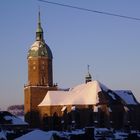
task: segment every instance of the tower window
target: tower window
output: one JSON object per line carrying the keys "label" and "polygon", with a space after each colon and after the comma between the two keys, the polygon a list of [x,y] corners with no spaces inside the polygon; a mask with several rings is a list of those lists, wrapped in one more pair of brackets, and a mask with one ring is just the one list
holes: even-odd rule
{"label": "tower window", "polygon": [[37,69],[35,68],[37,67],[33,66],[33,70]]}
{"label": "tower window", "polygon": [[46,69],[44,68],[46,67],[42,66],[42,70]]}

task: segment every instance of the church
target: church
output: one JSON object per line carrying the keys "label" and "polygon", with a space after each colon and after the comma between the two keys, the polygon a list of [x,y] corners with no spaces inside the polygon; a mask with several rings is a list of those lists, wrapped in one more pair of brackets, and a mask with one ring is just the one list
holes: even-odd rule
{"label": "church", "polygon": [[28,81],[24,88],[24,107],[25,121],[29,123],[30,127],[36,127],[48,130],[65,130],[79,128],[83,128],[88,126],[103,127],[119,129],[126,128],[140,129],[140,120],[139,122],[140,114],[140,106],[138,102],[133,94],[130,90],[112,90],[103,84],[96,80],[92,80],[92,76],[90,75],[89,70],[85,78],[85,83],[69,89],[64,90],[59,88],[58,85],[53,83],[53,55],[49,46],[45,42],[43,35],[43,30],[41,26],[40,11],[38,17],[38,23],[36,33],[36,39],[35,41],[28,51],[27,59],[28,61]]}

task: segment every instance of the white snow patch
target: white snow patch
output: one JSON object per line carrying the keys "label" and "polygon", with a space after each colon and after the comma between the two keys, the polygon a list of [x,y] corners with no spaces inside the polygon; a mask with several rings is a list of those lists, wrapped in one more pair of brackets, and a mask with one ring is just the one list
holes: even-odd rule
{"label": "white snow patch", "polygon": [[98,112],[98,106],[94,106],[94,112]]}
{"label": "white snow patch", "polygon": [[4,140],[8,140],[7,139],[5,135],[4,131],[0,130],[0,139]]}
{"label": "white snow patch", "polygon": [[47,132],[40,130],[35,130],[33,131],[28,133],[14,140],[53,140],[53,136],[54,132],[52,131]]}
{"label": "white snow patch", "polygon": [[[95,140],[97,139],[97,140],[102,138],[102,136],[109,137],[109,136],[112,137],[113,135],[112,131],[107,128],[95,128],[94,131]],[[111,137],[110,139],[112,139]],[[109,139],[109,138],[108,137],[108,139]]]}
{"label": "white snow patch", "polygon": [[128,137],[128,133],[116,131],[116,132],[114,133],[115,139],[119,140],[123,140],[127,138]]}
{"label": "white snow patch", "polygon": [[17,125],[17,124],[22,125],[26,125],[28,124],[21,119],[17,117],[13,116],[5,116],[5,118],[4,116],[5,120],[9,121],[8,120],[10,121],[11,119],[12,123],[12,124]]}
{"label": "white snow patch", "polygon": [[82,129],[75,129],[77,130],[67,131],[63,131],[57,134],[61,137],[67,136],[73,134],[75,135],[84,134],[85,134],[85,131]]}
{"label": "white snow patch", "polygon": [[138,104],[135,100],[132,92],[131,91],[123,90],[115,90],[114,92],[121,98],[127,103],[125,104],[129,104],[130,106],[130,104],[133,105],[137,105]]}
{"label": "white snow patch", "polygon": [[129,108],[125,106],[124,105],[124,109],[127,113],[129,110]]}
{"label": "white snow patch", "polygon": [[107,87],[103,84],[99,82],[100,86],[103,91],[108,92],[109,88]]}
{"label": "white snow patch", "polygon": [[69,91],[48,91],[47,94],[43,100],[39,105],[39,106],[43,106],[58,105],[86,105],[95,104],[99,103],[99,99],[98,94],[101,90],[99,83],[100,82],[94,81],[90,82],[87,82],[89,83],[79,85]]}
{"label": "white snow patch", "polygon": [[64,107],[60,110],[63,112],[65,111],[67,107],[66,106],[62,106]]}
{"label": "white snow patch", "polygon": [[71,108],[72,111],[75,111],[76,109],[75,105],[74,107],[73,105]]}
{"label": "white snow patch", "polygon": [[113,112],[112,111],[110,107],[108,108],[109,112]]}
{"label": "white snow patch", "polygon": [[25,120],[24,116],[18,116],[18,119],[19,117],[22,121],[26,121]]}
{"label": "white snow patch", "polygon": [[108,93],[109,95],[110,96],[112,97],[112,99],[116,100],[116,98],[114,94],[110,92]]}
{"label": "white snow patch", "polygon": [[34,46],[30,49],[33,51],[38,51],[39,48],[36,46]]}

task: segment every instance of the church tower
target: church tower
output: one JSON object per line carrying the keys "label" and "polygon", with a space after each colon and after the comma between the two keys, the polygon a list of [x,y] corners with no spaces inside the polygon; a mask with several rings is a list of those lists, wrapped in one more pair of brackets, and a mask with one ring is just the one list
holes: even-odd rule
{"label": "church tower", "polygon": [[36,40],[31,47],[28,53],[28,83],[29,85],[38,86],[47,86],[51,87],[53,86],[53,82],[52,65],[52,60],[53,58],[52,53],[50,49],[46,43],[45,42],[43,36],[43,30],[41,26],[40,17],[40,13],[39,11],[38,20],[38,25],[36,33]]}
{"label": "church tower", "polygon": [[49,47],[45,42],[43,35],[43,30],[41,26],[40,13],[40,11],[39,10],[38,17],[38,24],[36,34],[36,39],[35,41],[29,50],[28,53],[27,60],[28,58],[28,83],[25,85],[24,90],[24,106],[25,120],[29,123],[31,127],[37,127],[40,125],[39,122],[39,113],[38,104],[42,101],[46,94],[48,90],[56,90],[57,88],[57,87],[53,85],[53,71],[52,64],[53,56],[51,51]]}

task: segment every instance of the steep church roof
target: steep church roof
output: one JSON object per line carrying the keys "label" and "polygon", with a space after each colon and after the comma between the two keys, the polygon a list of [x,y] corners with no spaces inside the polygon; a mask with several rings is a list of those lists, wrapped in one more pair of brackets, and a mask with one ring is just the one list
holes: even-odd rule
{"label": "steep church roof", "polygon": [[37,57],[48,57],[50,59],[54,58],[53,57],[52,53],[49,47],[45,42],[43,35],[43,30],[41,26],[40,16],[40,12],[39,11],[38,20],[38,25],[36,33],[36,40],[31,47],[28,52],[28,58]]}
{"label": "steep church roof", "polygon": [[[129,96],[128,94],[125,100],[123,97],[112,90],[108,88],[104,85],[101,83],[97,81],[92,81],[87,83],[79,85],[73,88],[68,91],[48,91],[47,94],[43,100],[39,105],[40,106],[45,106],[62,105],[91,105],[105,104],[105,103],[109,104],[109,105],[117,102],[126,105],[131,104],[135,105],[138,104],[138,103],[134,97],[134,96],[131,91],[131,101]],[[126,91],[124,94],[125,97],[126,93]]]}
{"label": "steep church roof", "polygon": [[101,89],[98,82],[96,81],[92,82],[88,82],[87,84],[82,84],[77,86],[69,91],[48,91],[47,94],[44,99],[40,104],[39,106],[43,106],[56,105],[76,105],[80,104],[78,105],[86,104],[84,105],[89,104],[97,104],[99,101],[97,93],[101,91]]}

